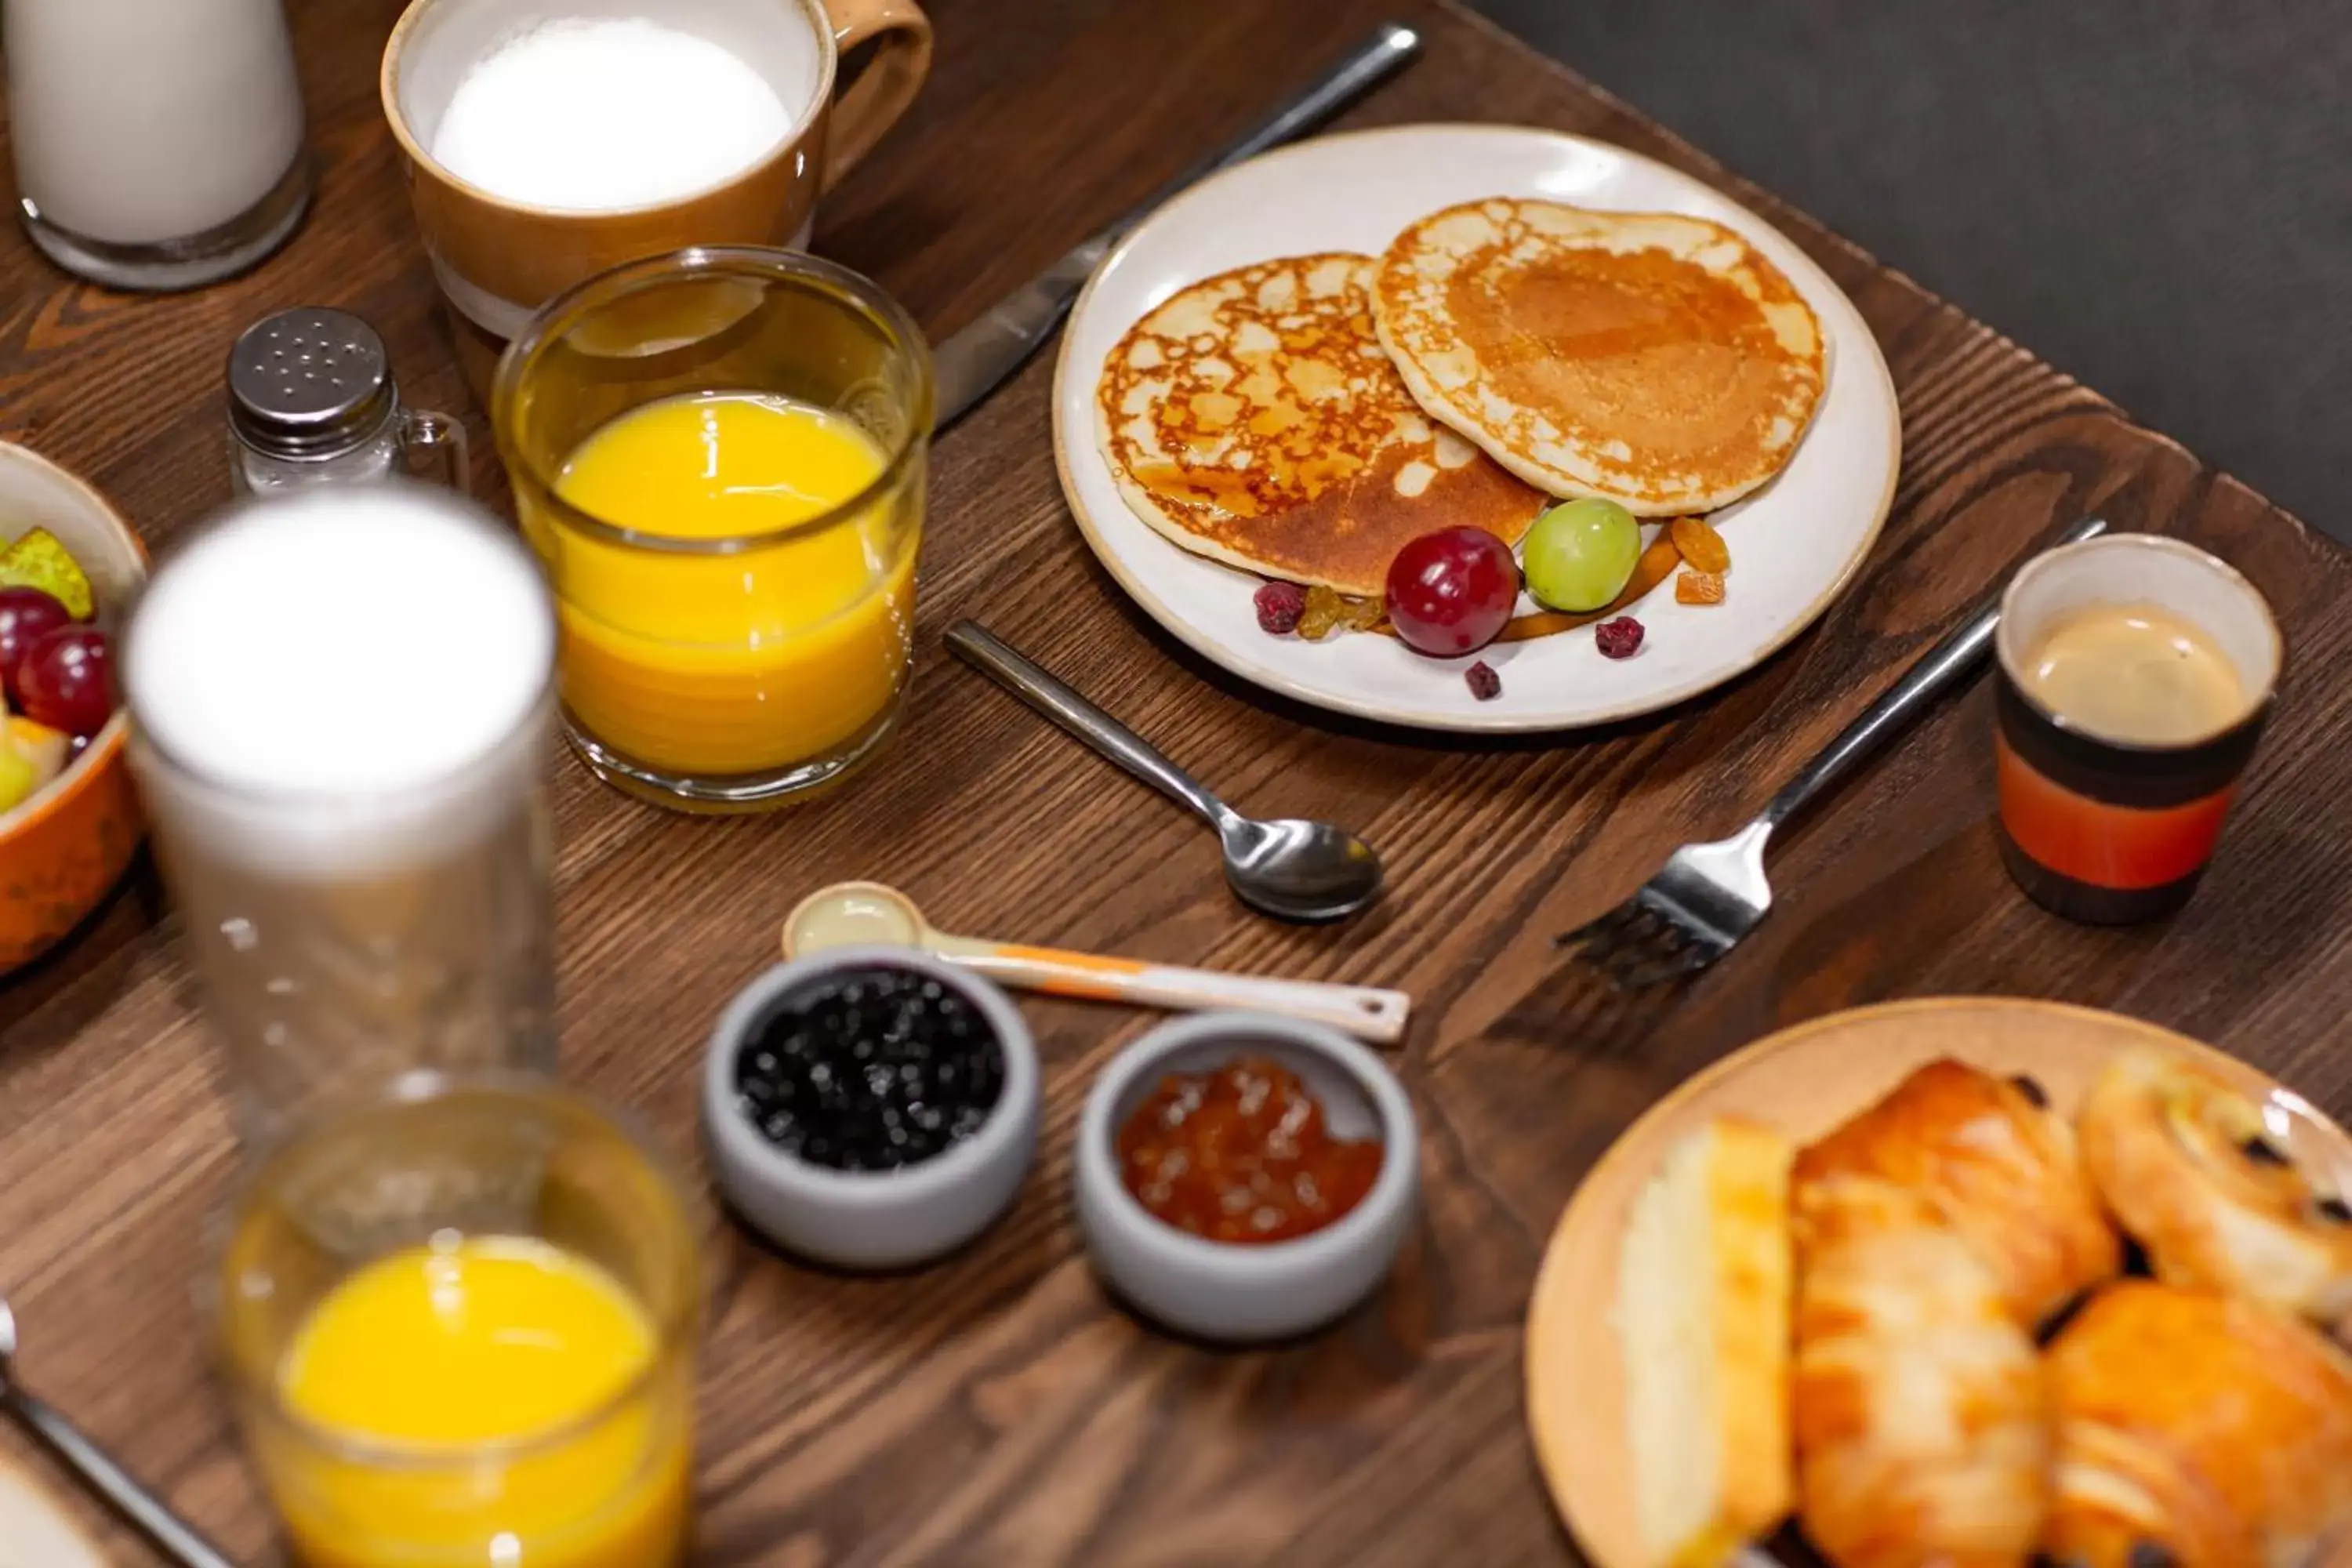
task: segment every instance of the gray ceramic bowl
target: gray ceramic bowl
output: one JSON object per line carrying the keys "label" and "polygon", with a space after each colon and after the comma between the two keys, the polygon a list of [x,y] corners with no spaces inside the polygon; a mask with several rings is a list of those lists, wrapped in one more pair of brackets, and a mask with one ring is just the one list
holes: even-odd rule
{"label": "gray ceramic bowl", "polygon": [[[951,1251],[986,1228],[1010,1204],[1034,1156],[1041,1079],[1032,1037],[1017,1007],[992,984],[912,949],[875,946],[831,950],[772,968],[748,984],[722,1013],[707,1047],[703,1091],[704,1136],[718,1182],[738,1213],[777,1245],[818,1262],[855,1270],[907,1268]],[[874,967],[913,970],[961,994],[982,1012],[1002,1045],[1005,1070],[999,1101],[975,1134],[932,1159],[889,1172],[845,1172],[822,1167],[780,1150],[758,1132],[738,1104],[737,1061],[741,1044],[767,1009],[794,993],[848,971]]]}
{"label": "gray ceramic bowl", "polygon": [[[1174,1021],[1148,1033],[1118,1057],[1097,1080],[1082,1113],[1073,1163],[1076,1214],[1096,1268],[1109,1287],[1143,1314],[1183,1333],[1225,1342],[1278,1340],[1314,1329],[1341,1315],[1378,1288],[1391,1269],[1418,1210],[1418,1127],[1407,1096],[1392,1073],[1370,1050],[1327,1027],[1245,1013],[1208,1013]],[[1259,1246],[1217,1243],[1180,1231],[1147,1213],[1120,1181],[1115,1152],[1117,1131],[1168,1073],[1208,1069],[1243,1054],[1265,1055],[1297,1073],[1320,1105],[1335,1136],[1380,1138],[1385,1156],[1373,1187],[1359,1205],[1325,1229],[1293,1240]]]}

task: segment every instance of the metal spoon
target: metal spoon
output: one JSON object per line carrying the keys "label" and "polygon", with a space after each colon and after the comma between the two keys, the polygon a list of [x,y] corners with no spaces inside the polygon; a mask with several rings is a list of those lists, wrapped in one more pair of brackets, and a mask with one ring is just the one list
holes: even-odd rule
{"label": "metal spoon", "polygon": [[172,1561],[187,1568],[236,1568],[231,1560],[189,1526],[59,1413],[17,1386],[12,1366],[17,1341],[13,1315],[5,1298],[0,1298],[0,1404],[92,1489],[142,1531]]}
{"label": "metal spoon", "polygon": [[1103,755],[1194,811],[1216,828],[1222,841],[1225,878],[1242,901],[1274,918],[1302,922],[1331,921],[1355,914],[1373,901],[1382,886],[1382,869],[1375,850],[1354,835],[1332,824],[1297,819],[1265,821],[1244,817],[1121,724],[982,627],[967,620],[951,626],[945,639],[951,649]]}
{"label": "metal spoon", "polygon": [[823,889],[803,900],[784,921],[781,941],[786,959],[832,948],[872,944],[916,948],[1006,984],[1052,994],[1181,1009],[1244,1009],[1320,1023],[1381,1044],[1400,1039],[1410,1014],[1410,998],[1401,992],[1335,984],[1245,975],[1003,942],[940,932],[905,893],[879,882],[847,882]]}

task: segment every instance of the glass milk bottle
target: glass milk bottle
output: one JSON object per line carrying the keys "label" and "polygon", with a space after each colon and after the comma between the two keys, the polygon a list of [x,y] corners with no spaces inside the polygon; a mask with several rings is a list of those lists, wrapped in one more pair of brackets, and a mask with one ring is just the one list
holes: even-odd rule
{"label": "glass milk bottle", "polygon": [[396,483],[320,489],[242,503],[198,532],[157,571],[126,627],[121,670],[132,727],[131,755],[165,880],[184,928],[241,1139],[262,1147],[338,1103],[373,1094],[414,1069],[553,1069],[551,836],[541,786],[552,729],[553,615],[534,563],[512,535],[444,490]]}
{"label": "glass milk bottle", "polygon": [[38,247],[68,270],[119,289],[163,289],[197,287],[247,268],[278,247],[299,222],[310,192],[301,95],[280,0],[5,0],[0,16],[5,31],[9,110],[20,215]]}

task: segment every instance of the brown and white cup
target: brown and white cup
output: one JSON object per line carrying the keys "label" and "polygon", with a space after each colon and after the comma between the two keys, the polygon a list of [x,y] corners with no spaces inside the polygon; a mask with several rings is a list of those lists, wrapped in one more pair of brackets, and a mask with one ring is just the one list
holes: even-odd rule
{"label": "brown and white cup", "polygon": [[[927,75],[932,50],[931,24],[914,0],[412,0],[385,46],[380,82],[383,109],[404,158],[415,218],[449,312],[464,369],[478,395],[486,397],[498,355],[548,299],[620,263],[698,245],[755,245],[805,248],[819,196],[862,157],[908,108]],[[795,114],[792,132],[756,163],[724,183],[667,202],[610,210],[554,209],[506,199],[451,174],[428,152],[447,107],[472,65],[516,33],[544,21],[571,16],[645,16],[703,37],[730,50],[764,77]],[[836,96],[841,56],[870,41],[876,51],[861,73]],[[813,93],[805,79],[805,50],[793,47],[791,29],[806,29],[815,40],[819,68]]]}
{"label": "brown and white cup", "polygon": [[[1997,775],[2001,847],[2009,869],[2029,897],[2061,916],[2090,923],[2124,924],[2169,915],[2188,901],[2217,846],[2238,784],[2268,718],[2283,664],[2283,642],[2274,616],[2261,593],[2233,567],[2180,541],[2147,534],[2113,534],[2045,552],[2021,567],[2005,592],[1997,637]],[[2209,731],[2168,743],[2138,743],[2101,735],[2034,697],[2026,671],[2057,620],[2097,605],[2157,606],[2201,631],[2234,668],[2245,700],[2240,711],[2218,719]]]}

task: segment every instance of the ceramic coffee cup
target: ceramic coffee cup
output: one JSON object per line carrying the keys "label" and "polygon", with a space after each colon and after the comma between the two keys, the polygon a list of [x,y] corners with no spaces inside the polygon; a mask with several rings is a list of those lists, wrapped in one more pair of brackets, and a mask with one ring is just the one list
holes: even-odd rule
{"label": "ceramic coffee cup", "polygon": [[[819,195],[863,156],[911,104],[928,71],[932,47],[931,24],[913,0],[412,0],[387,43],[381,71],[382,103],[405,160],[415,217],[450,314],[463,366],[478,396],[486,395],[498,355],[545,300],[621,263],[691,246],[738,244],[805,247]],[[514,36],[548,19],[576,17],[646,17],[719,43],[765,78],[794,117],[787,135],[753,163],[722,183],[658,204],[599,210],[556,209],[506,199],[451,174],[430,153],[444,113],[473,64]],[[877,52],[853,82],[835,96],[841,56],[871,40]]]}
{"label": "ceramic coffee cup", "polygon": [[[2113,534],[2045,552],[2021,567],[2005,593],[1997,637],[1997,773],[2001,847],[2008,868],[2028,897],[2060,915],[2090,923],[2126,923],[2169,915],[2188,901],[2216,848],[2240,779],[2254,752],[2271,708],[2284,660],[2276,621],[2260,591],[2230,565],[2183,542],[2149,534]],[[2056,627],[2084,614],[2158,616],[2193,631],[2234,675],[2234,696],[2227,701],[2163,702],[2158,714],[2170,730],[2160,741],[2105,732],[2086,711],[2071,708],[2036,674]],[[2125,677],[2097,668],[2107,691]]]}

